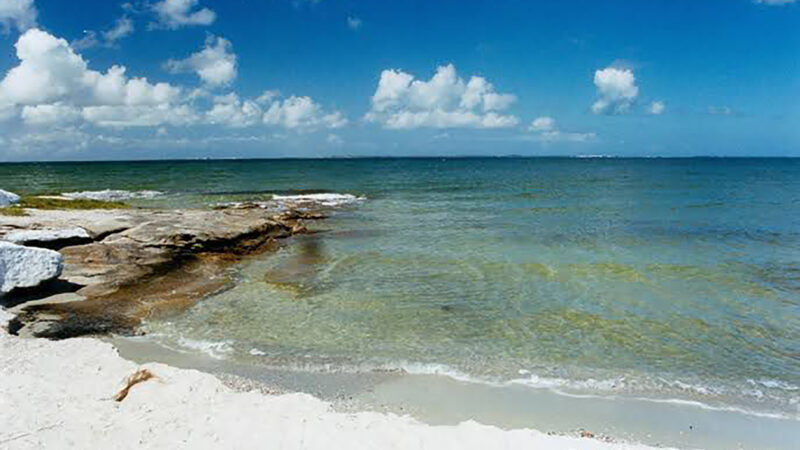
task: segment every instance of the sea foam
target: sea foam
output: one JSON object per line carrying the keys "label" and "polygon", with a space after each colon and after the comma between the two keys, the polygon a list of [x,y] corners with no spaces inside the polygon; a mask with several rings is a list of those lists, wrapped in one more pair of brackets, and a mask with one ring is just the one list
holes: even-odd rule
{"label": "sea foam", "polygon": [[333,207],[349,204],[365,200],[365,198],[351,194],[329,193],[316,193],[314,194],[288,195],[273,195],[273,200],[282,203],[307,204],[314,204]]}
{"label": "sea foam", "polygon": [[225,359],[233,350],[229,341],[213,341],[197,340],[181,337],[178,342],[183,348],[201,352],[215,359]]}
{"label": "sea foam", "polygon": [[149,190],[133,191],[105,189],[107,190],[93,191],[67,192],[60,194],[64,197],[72,199],[82,199],[106,201],[113,201],[133,199],[152,199],[163,195],[162,191]]}

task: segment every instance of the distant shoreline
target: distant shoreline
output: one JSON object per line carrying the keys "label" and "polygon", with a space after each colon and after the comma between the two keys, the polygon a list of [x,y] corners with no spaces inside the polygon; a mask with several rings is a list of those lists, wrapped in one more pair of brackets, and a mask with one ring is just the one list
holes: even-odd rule
{"label": "distant shoreline", "polygon": [[800,160],[800,156],[770,155],[750,156],[728,155],[707,155],[673,156],[662,155],[654,156],[620,156],[599,154],[599,155],[501,155],[496,156],[486,155],[466,155],[386,156],[342,156],[320,157],[201,157],[150,159],[67,160],[35,160],[13,161],[0,161],[0,165],[58,164],[74,164],[143,163],[166,163],[170,162],[179,163],[189,162],[284,161],[342,161],[365,160],[472,160],[525,159],[599,160],[605,159],[616,160],[773,160],[777,159]]}

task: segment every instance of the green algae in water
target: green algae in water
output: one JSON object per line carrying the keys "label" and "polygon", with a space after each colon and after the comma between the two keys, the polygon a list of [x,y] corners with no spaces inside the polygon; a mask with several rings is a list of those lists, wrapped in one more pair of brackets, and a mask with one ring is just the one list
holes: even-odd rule
{"label": "green algae in water", "polygon": [[131,207],[128,204],[116,201],[108,201],[89,199],[64,199],[47,197],[33,196],[23,196],[19,203],[19,207],[24,208],[60,210],[78,210],[101,209],[126,209]]}
{"label": "green algae in water", "polygon": [[0,215],[12,217],[19,217],[28,216],[28,214],[24,208],[16,206],[11,206],[9,207],[0,208]]}

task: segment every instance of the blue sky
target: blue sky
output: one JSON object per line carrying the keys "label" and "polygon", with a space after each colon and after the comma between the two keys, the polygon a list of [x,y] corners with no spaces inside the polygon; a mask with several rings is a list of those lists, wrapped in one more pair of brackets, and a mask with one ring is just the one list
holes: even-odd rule
{"label": "blue sky", "polygon": [[800,155],[800,2],[785,0],[624,1],[556,0],[551,1],[159,0],[120,2],[105,0],[0,0],[0,160],[116,159],[211,157],[278,157],[476,155],[613,155],[670,156],[703,155]]}

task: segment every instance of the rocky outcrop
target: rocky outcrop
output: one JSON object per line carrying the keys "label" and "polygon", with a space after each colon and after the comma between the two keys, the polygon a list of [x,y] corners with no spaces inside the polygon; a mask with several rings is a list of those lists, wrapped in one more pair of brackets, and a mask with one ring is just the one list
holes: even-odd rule
{"label": "rocky outcrop", "polygon": [[178,308],[185,308],[203,297],[227,287],[231,281],[228,267],[245,256],[273,248],[279,239],[307,231],[303,221],[323,217],[312,212],[278,211],[259,208],[247,209],[236,208],[213,210],[165,210],[85,211],[82,215],[64,211],[58,213],[32,210],[27,217],[0,217],[0,238],[41,236],[41,227],[64,230],[78,227],[88,231],[88,244],[63,246],[64,269],[57,281],[61,290],[48,295],[73,293],[72,297],[85,300],[66,302],[28,296],[11,302],[20,312],[12,327],[17,332],[55,338],[110,332],[125,333],[135,332],[142,318]]}
{"label": "rocky outcrop", "polygon": [[20,196],[11,192],[0,189],[0,207],[5,207],[20,202]]}
{"label": "rocky outcrop", "polygon": [[4,238],[8,241],[16,244],[57,250],[66,246],[83,244],[91,242],[93,239],[85,229],[78,227],[73,227],[64,229],[44,229],[13,231],[7,234]]}
{"label": "rocky outcrop", "polygon": [[5,296],[17,289],[32,288],[36,287],[59,276],[62,270],[63,258],[59,253],[51,250],[27,247],[7,242],[0,241],[0,296]]}

